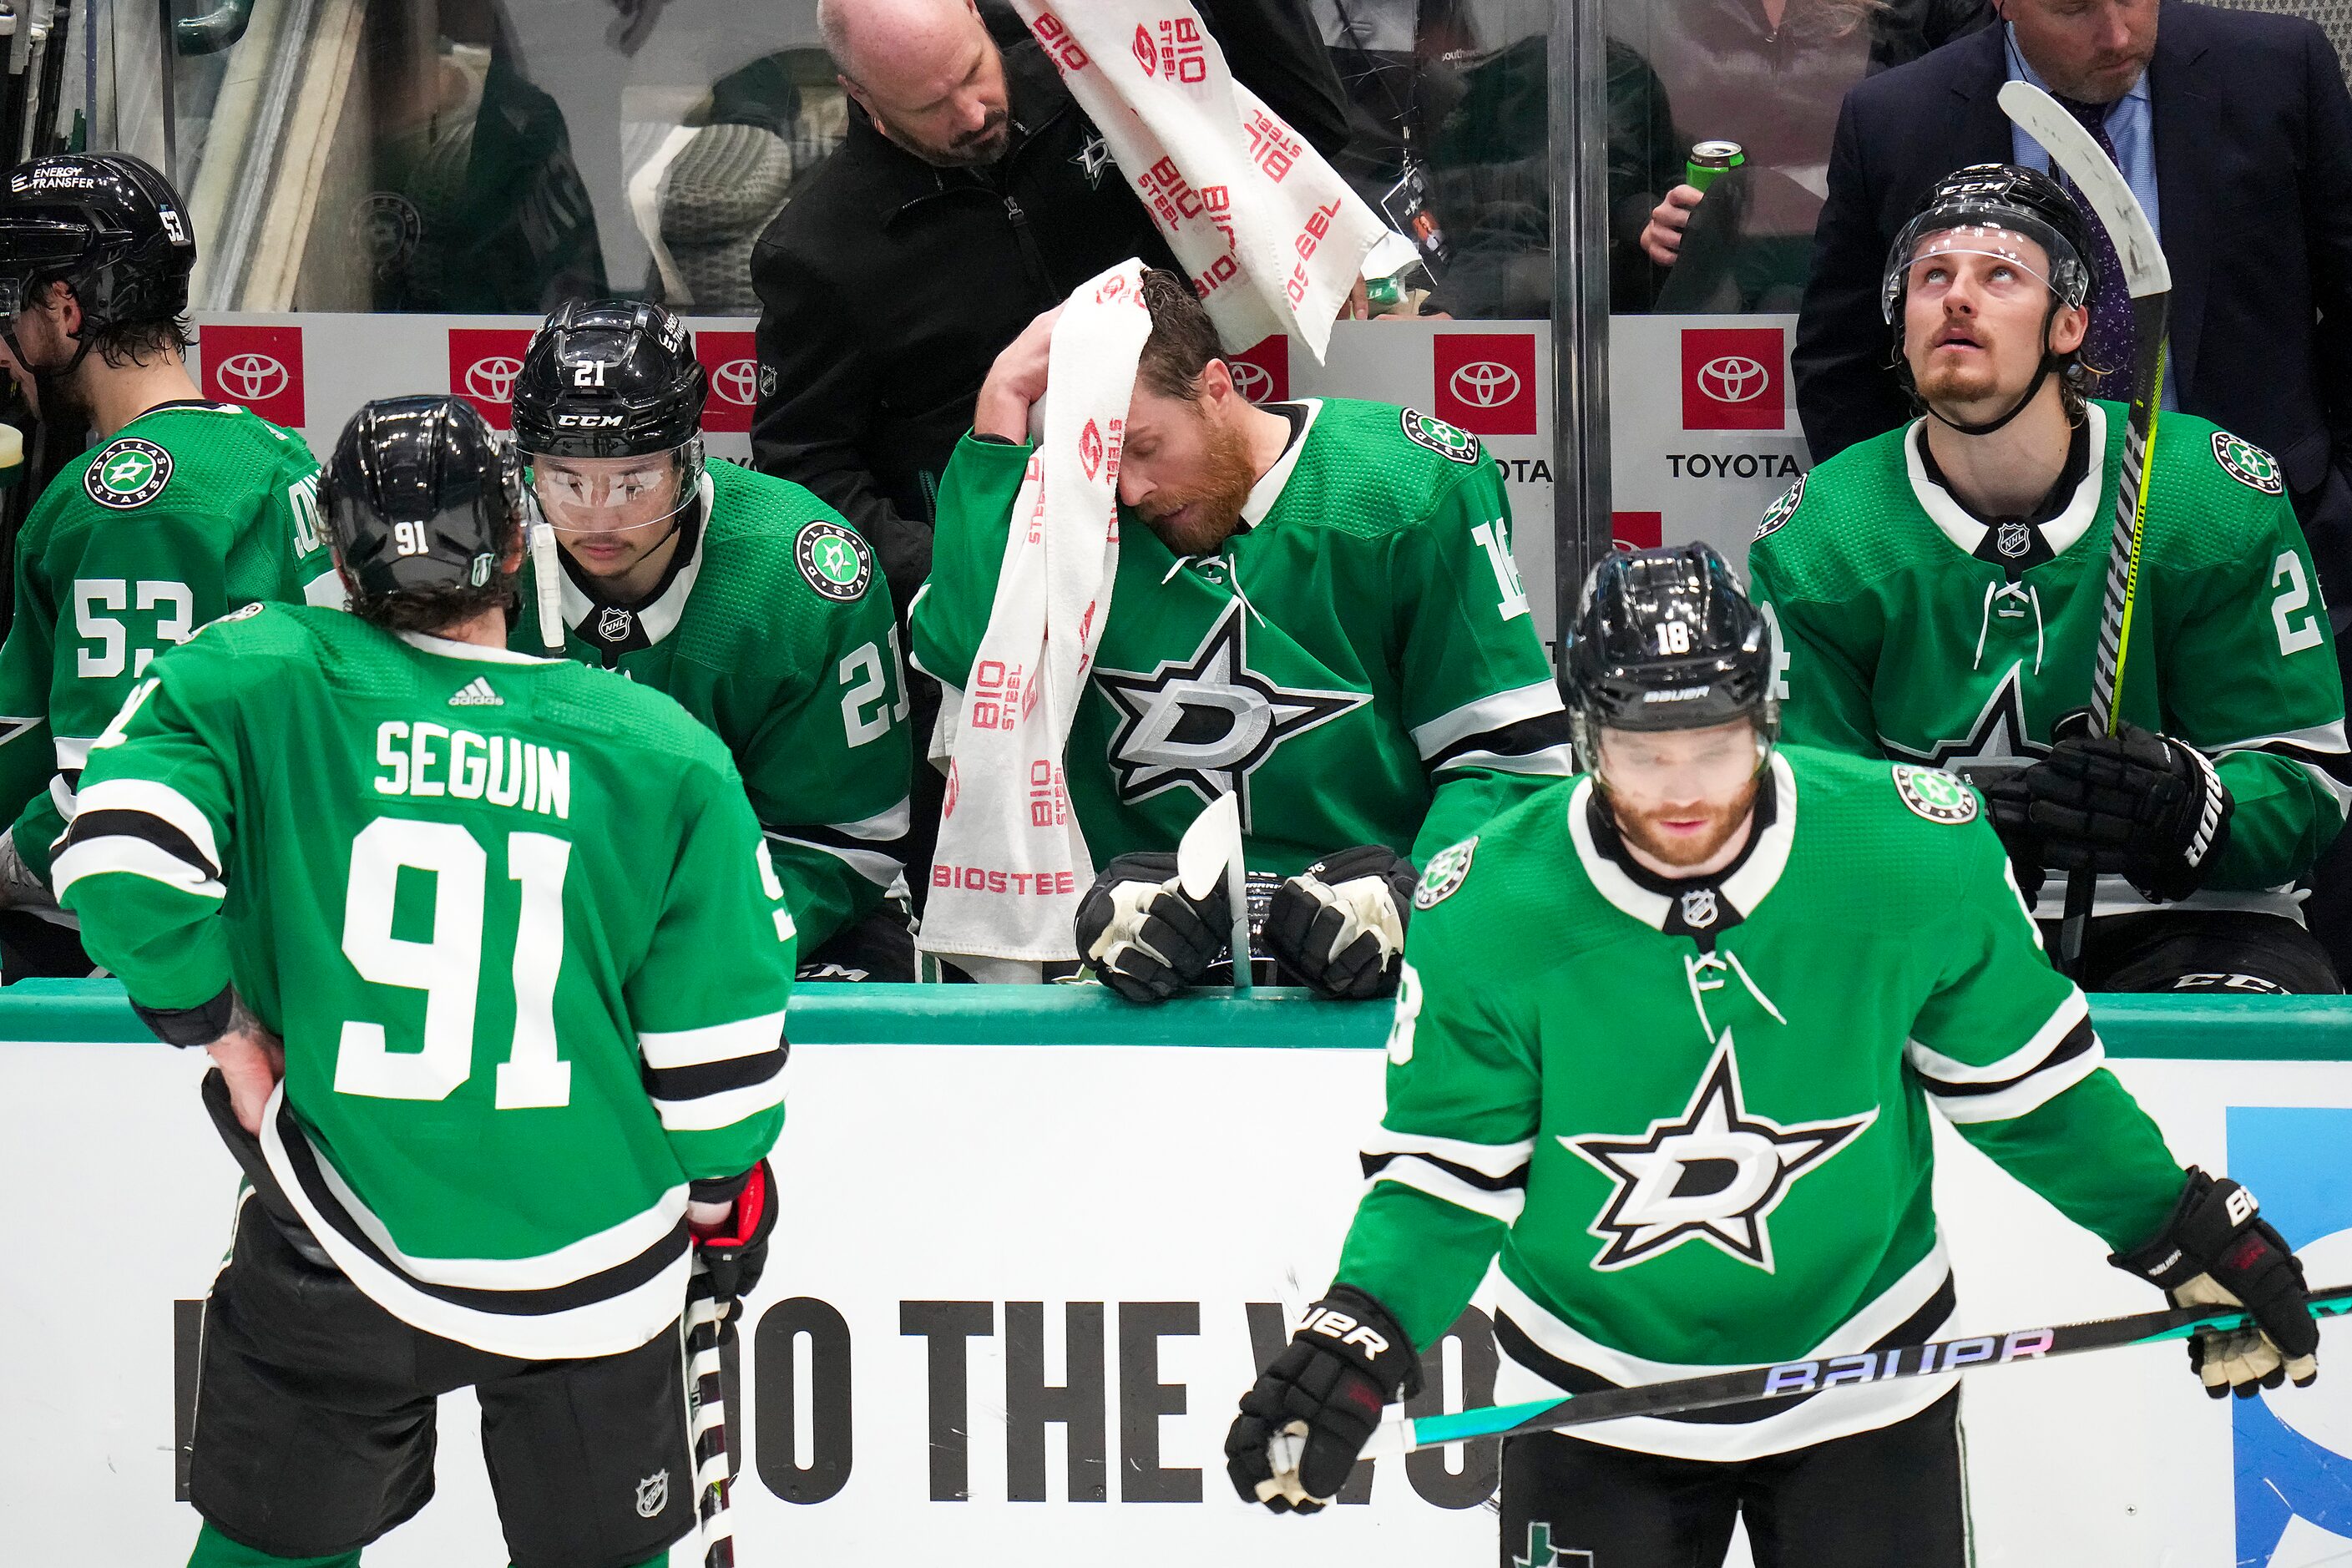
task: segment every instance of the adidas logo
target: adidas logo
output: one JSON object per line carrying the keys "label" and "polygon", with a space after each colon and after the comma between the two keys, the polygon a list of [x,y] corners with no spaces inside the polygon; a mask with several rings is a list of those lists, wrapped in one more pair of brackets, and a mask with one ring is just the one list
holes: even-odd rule
{"label": "adidas logo", "polygon": [[503,700],[490,686],[485,678],[478,677],[449,699],[449,706],[486,706],[503,705]]}

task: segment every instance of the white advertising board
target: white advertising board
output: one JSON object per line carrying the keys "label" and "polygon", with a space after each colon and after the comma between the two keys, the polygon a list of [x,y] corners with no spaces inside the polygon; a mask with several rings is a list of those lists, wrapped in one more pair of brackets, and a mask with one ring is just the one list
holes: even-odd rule
{"label": "white advertising board", "polygon": [[[1376,1466],[1367,1503],[1284,1520],[1235,1502],[1219,1468],[1223,1436],[1254,1355],[1327,1280],[1358,1189],[1353,1148],[1380,1107],[1381,1056],[1371,1050],[803,1045],[779,1169],[784,1213],[743,1346],[738,1515],[743,1563],[938,1562],[1025,1568],[1109,1562],[1192,1568],[1211,1561],[1354,1568],[1495,1562],[1486,1458]],[[234,1173],[194,1100],[198,1061],[155,1046],[0,1044],[0,1151],[10,1196],[0,1224],[0,1507],[12,1562],[164,1564],[183,1560],[196,1521],[175,1500],[175,1322],[204,1292],[226,1240]],[[2352,1552],[2352,1349],[2330,1332],[2319,1385],[2236,1405],[2209,1405],[2171,1345],[1974,1374],[1965,1402],[1979,1563],[1989,1568],[2181,1568],[2191,1563],[2303,1568]],[[2352,1063],[2122,1062],[2181,1158],[2240,1173],[2328,1285],[2352,1277]],[[2102,1248],[1940,1127],[1938,1192],[1972,1331],[2145,1310],[2153,1296],[2105,1264]],[[439,1498],[368,1555],[381,1568],[503,1562],[466,1396],[444,1401]],[[1447,1405],[1485,1401],[1492,1347],[1478,1334],[1444,1349]]]}

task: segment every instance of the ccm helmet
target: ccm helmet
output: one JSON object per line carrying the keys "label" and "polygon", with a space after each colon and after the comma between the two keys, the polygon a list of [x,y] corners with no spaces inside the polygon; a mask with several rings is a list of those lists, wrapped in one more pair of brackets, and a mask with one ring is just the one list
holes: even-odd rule
{"label": "ccm helmet", "polygon": [[342,431],[322,482],[322,507],[331,539],[360,602],[402,595],[429,595],[488,586],[500,577],[503,559],[516,542],[522,512],[517,464],[476,410],[462,399],[445,395],[412,395],[376,400],[362,406]]}
{"label": "ccm helmet", "polygon": [[[2050,290],[2051,301],[2043,324],[2044,353],[2035,376],[2018,404],[1996,419],[1973,425],[1944,420],[1966,435],[1988,434],[2006,425],[2032,400],[2048,374],[2070,367],[2075,354],[2056,355],[2046,349],[2049,325],[2062,308],[2088,308],[2095,293],[2095,246],[2088,218],[2064,187],[2045,173],[2012,164],[1982,163],[1948,174],[1928,189],[1890,248],[1882,277],[1882,315],[1894,331],[1897,373],[1916,396],[1905,345],[1905,310],[1909,276],[1917,262],[1937,256],[1976,253],[2001,259],[2039,279]],[[2040,258],[2017,243],[2021,237],[2041,247]]]}
{"label": "ccm helmet", "polygon": [[26,161],[8,170],[0,197],[0,329],[15,353],[14,318],[51,281],[70,285],[83,314],[86,328],[74,363],[78,364],[95,333],[126,323],[169,321],[185,312],[196,247],[184,205],[163,174],[135,157],[111,153],[46,156]]}
{"label": "ccm helmet", "polygon": [[1778,709],[1769,690],[1773,652],[1769,625],[1745,595],[1721,555],[1703,542],[1612,554],[1599,563],[1587,580],[1566,658],[1577,750],[1588,769],[1597,762],[1600,729],[1650,731],[1703,728],[1744,717],[1752,719],[1766,743],[1778,735]]}
{"label": "ccm helmet", "polygon": [[696,356],[691,333],[677,317],[656,303],[607,300],[566,304],[542,324],[527,350],[513,388],[513,429],[518,447],[531,457],[610,458],[649,455],[693,447],[698,458],[702,417],[709,377]]}

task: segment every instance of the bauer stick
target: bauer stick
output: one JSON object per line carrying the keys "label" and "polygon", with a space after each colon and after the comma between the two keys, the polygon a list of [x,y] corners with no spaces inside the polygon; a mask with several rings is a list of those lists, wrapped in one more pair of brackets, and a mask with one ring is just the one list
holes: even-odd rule
{"label": "bauer stick", "polygon": [[690,1424],[689,1441],[694,1468],[694,1489],[704,1568],[734,1568],[733,1527],[728,1509],[732,1452],[723,1392],[720,1311],[704,1264],[698,1254],[689,1278],[685,1320]]}
{"label": "bauer stick", "polygon": [[[1467,1440],[1555,1430],[1629,1416],[1663,1416],[1991,1365],[2184,1339],[2202,1331],[2231,1331],[2250,1325],[2252,1315],[2241,1309],[2178,1308],[2119,1318],[2023,1330],[1742,1370],[1419,1418],[1397,1416],[1383,1422],[1364,1448],[1362,1458],[1392,1456]],[[2352,1285],[2313,1292],[2310,1309],[2318,1320],[2352,1312]]]}
{"label": "bauer stick", "polygon": [[[2049,94],[2027,82],[2012,81],[2001,88],[1997,100],[2007,116],[2033,138],[2086,199],[2118,251],[2133,310],[2135,345],[2131,404],[2118,482],[2092,692],[2091,721],[2099,732],[2112,737],[2117,731],[2119,698],[2136,599],[2150,471],[2147,458],[2155,439],[2167,351],[2171,282],[2169,270],[2152,226],[2120,171],[2086,129]],[[2068,875],[2060,941],[2059,967],[2071,978],[2080,978],[2084,937],[2095,896],[2096,874],[2078,869]]]}

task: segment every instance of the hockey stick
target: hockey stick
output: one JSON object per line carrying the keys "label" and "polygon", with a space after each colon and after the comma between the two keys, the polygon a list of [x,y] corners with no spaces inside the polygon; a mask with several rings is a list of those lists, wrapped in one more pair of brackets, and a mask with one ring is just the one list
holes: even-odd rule
{"label": "hockey stick", "polygon": [[693,1262],[685,1312],[691,1448],[698,1534],[704,1555],[704,1568],[734,1568],[733,1527],[729,1516],[731,1451],[723,1393],[720,1311],[703,1261],[698,1254]]}
{"label": "hockey stick", "polygon": [[[1549,1431],[1631,1416],[1664,1416],[2002,1363],[2185,1339],[2197,1331],[2241,1329],[2252,1321],[2243,1310],[2178,1308],[2114,1319],[2031,1329],[1755,1368],[1419,1418],[1393,1417],[1381,1423],[1363,1451],[1364,1458],[1400,1455],[1465,1440]],[[2313,1292],[2310,1310],[2319,1320],[2352,1312],[2352,1285]]]}
{"label": "hockey stick", "polygon": [[1253,994],[1253,957],[1249,936],[1246,874],[1236,795],[1225,794],[1205,807],[1181,837],[1178,848],[1178,879],[1184,896],[1196,901],[1207,896],[1223,875],[1230,905],[1233,988],[1237,995]]}
{"label": "hockey stick", "polygon": [[[2133,392],[2119,478],[2093,685],[2091,718],[2098,733],[2116,733],[2118,701],[2136,599],[2148,489],[2147,454],[2155,438],[2167,352],[2171,282],[2169,270],[2152,226],[2120,171],[2086,129],[2049,94],[2025,81],[2011,81],[2000,89],[1997,101],[2009,118],[2040,143],[2089,203],[2118,251],[2133,308],[2135,345]],[[2060,941],[2059,968],[2072,978],[2081,978],[2083,946],[2095,896],[2096,874],[2078,869],[2068,876]]]}

